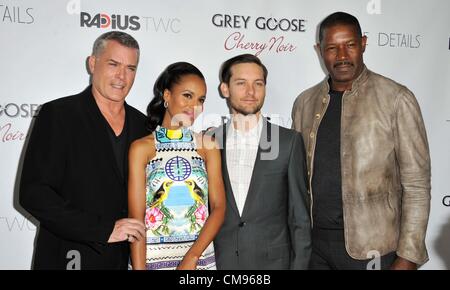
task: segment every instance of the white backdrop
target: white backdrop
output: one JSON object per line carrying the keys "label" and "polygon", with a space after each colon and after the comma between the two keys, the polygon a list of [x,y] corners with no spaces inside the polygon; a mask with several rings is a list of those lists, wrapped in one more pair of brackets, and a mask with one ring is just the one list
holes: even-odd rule
{"label": "white backdrop", "polygon": [[427,238],[430,260],[422,269],[450,269],[450,190],[448,182],[450,167],[450,20],[450,1],[446,0],[345,0],[340,1],[324,0],[309,1],[305,0],[235,0],[219,1],[197,0],[184,1],[180,0],[125,1],[117,0],[39,0],[0,0],[0,256],[0,269],[30,269],[36,225],[17,203],[21,154],[32,116],[38,105],[53,99],[81,92],[89,83],[85,62],[94,41],[102,33],[113,29],[127,31],[140,42],[141,57],[135,84],[126,101],[144,112],[152,94],[153,83],[160,72],[170,63],[183,60],[191,62],[201,69],[207,78],[208,92],[204,114],[195,125],[197,129],[219,124],[219,116],[227,114],[227,107],[218,94],[218,71],[222,62],[235,55],[243,53],[257,54],[269,69],[267,95],[263,112],[285,127],[291,126],[290,113],[294,99],[303,90],[322,80],[325,75],[314,47],[318,22],[334,11],[346,11],[356,16],[369,39],[364,61],[370,69],[387,76],[409,87],[415,94],[421,106],[430,144],[432,163],[432,206]]}

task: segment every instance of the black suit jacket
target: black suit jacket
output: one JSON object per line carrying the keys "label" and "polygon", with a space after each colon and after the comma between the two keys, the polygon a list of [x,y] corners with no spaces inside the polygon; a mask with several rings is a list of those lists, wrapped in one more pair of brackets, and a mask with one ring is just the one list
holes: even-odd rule
{"label": "black suit jacket", "polygon": [[225,219],[221,229],[214,242],[217,268],[241,270],[248,269],[306,269],[309,262],[311,247],[309,208],[309,200],[306,183],[306,167],[303,141],[301,135],[294,131],[272,124],[263,117],[263,127],[256,159],[244,208],[241,217],[238,210],[228,173],[231,169],[227,166],[226,157],[226,139],[227,125],[218,128],[213,134],[221,146],[223,176],[225,186],[227,203]]}
{"label": "black suit jacket", "polygon": [[[125,178],[120,174],[107,130],[107,124],[96,103],[90,86],[80,94],[55,100],[43,105],[33,127],[25,156],[20,187],[20,204],[40,222],[35,248],[33,269],[63,269],[75,267],[78,258],[80,269],[126,269],[128,260],[128,246],[126,242],[111,244],[107,243],[116,220],[127,217],[127,175],[128,161],[125,168]],[[145,127],[145,115],[125,103],[128,133],[127,152],[132,141],[147,134]]]}

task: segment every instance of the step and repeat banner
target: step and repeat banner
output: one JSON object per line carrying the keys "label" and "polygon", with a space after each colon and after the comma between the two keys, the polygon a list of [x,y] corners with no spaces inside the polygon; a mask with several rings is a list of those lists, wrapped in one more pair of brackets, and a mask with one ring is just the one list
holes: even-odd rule
{"label": "step and repeat banner", "polygon": [[93,42],[102,33],[112,30],[126,31],[137,39],[141,48],[141,57],[134,86],[126,101],[143,112],[152,97],[152,88],[157,76],[168,64],[178,61],[188,61],[197,66],[205,75],[208,87],[205,110],[194,125],[196,130],[218,125],[228,113],[227,105],[218,92],[220,64],[227,59],[238,54],[249,53],[259,56],[269,70],[266,101],[262,111],[275,122],[286,127],[291,127],[290,114],[294,100],[299,93],[322,80],[325,73],[315,48],[318,25],[323,18],[335,11],[344,11],[355,15],[360,21],[364,34],[368,36],[368,45],[364,57],[368,68],[404,84],[414,92],[422,109],[429,140],[432,162],[432,205],[427,237],[430,260],[422,269],[450,269],[450,88],[450,1],[446,0],[345,0],[340,1],[326,0],[309,1],[305,0],[222,0],[155,0],[149,1],[89,0],[0,0],[0,232],[0,269],[30,269],[37,222],[17,204],[23,151],[30,124],[40,105],[50,100],[82,91],[90,83],[85,61],[91,52]]}

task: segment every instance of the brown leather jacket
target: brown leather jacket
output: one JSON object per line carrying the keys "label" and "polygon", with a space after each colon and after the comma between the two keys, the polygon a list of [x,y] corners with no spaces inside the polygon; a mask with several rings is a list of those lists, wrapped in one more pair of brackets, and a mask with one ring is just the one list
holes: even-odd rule
{"label": "brown leather jacket", "polygon": [[[344,93],[342,100],[341,127],[341,164],[344,225],[346,248],[349,255],[356,259],[370,259],[374,249],[381,255],[396,251],[397,255],[420,265],[429,260],[425,244],[425,237],[430,207],[430,162],[429,151],[425,128],[419,106],[413,94],[405,87],[387,78],[372,72],[365,67],[363,73],[353,82],[352,90]],[[329,87],[327,79],[300,94],[294,104],[292,115],[294,129],[301,132],[305,141],[312,208],[314,190],[311,186],[317,130],[328,105],[329,99]]]}

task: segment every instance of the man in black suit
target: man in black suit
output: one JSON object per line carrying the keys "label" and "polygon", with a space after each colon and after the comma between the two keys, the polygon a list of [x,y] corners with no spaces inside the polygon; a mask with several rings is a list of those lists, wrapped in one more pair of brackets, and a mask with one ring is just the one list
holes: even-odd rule
{"label": "man in black suit", "polygon": [[258,58],[253,55],[245,54],[229,59],[222,65],[220,89],[222,96],[226,98],[231,111],[232,116],[228,123],[213,132],[222,149],[222,169],[226,191],[227,207],[224,223],[214,242],[217,268],[242,270],[251,269],[306,269],[309,261],[310,253],[310,234],[309,201],[306,185],[306,170],[303,141],[301,135],[292,130],[272,124],[260,114],[264,102],[267,70]]}
{"label": "man in black suit", "polygon": [[92,54],[89,58],[89,67],[91,74],[92,84],[79,94],[51,101],[43,105],[35,122],[26,152],[22,174],[20,193],[20,204],[41,223],[36,239],[34,262],[33,269],[126,269],[128,261],[128,243],[145,237],[145,225],[137,220],[127,218],[127,193],[128,149],[131,142],[145,135],[145,116],[137,110],[125,103],[125,99],[134,82],[139,56],[139,46],[136,40],[125,32],[112,32],[104,33],[95,41]]}

